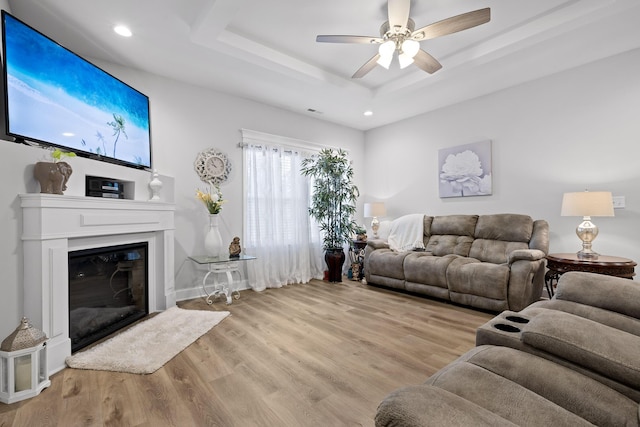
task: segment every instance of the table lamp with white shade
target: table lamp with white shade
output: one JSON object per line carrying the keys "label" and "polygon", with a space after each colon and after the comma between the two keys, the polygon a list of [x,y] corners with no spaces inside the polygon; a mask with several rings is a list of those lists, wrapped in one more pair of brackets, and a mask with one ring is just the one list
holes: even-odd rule
{"label": "table lamp with white shade", "polygon": [[378,232],[380,224],[378,218],[386,215],[386,210],[384,202],[375,202],[371,203],[364,203],[364,217],[367,218],[372,217],[371,227],[374,235],[374,238],[378,238]]}
{"label": "table lamp with white shade", "polygon": [[576,229],[576,233],[582,241],[582,249],[576,253],[579,258],[593,259],[597,259],[599,254],[592,250],[592,243],[598,234],[598,227],[590,221],[592,216],[614,216],[613,201],[611,192],[595,192],[586,191],[580,192],[564,193],[563,198],[561,212],[561,216],[583,216],[583,221]]}

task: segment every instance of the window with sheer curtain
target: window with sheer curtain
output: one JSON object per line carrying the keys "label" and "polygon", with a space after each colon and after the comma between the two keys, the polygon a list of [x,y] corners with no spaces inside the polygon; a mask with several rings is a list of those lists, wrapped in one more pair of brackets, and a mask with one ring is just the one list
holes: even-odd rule
{"label": "window with sheer curtain", "polygon": [[313,154],[313,150],[295,145],[295,141],[288,138],[274,136],[252,131],[243,130],[244,202],[244,251],[258,258],[248,264],[249,281],[255,290],[278,287],[293,283],[306,283],[312,278],[321,278],[323,270],[323,253],[321,236],[317,226],[308,215],[311,193],[310,181],[300,173],[302,159]]}

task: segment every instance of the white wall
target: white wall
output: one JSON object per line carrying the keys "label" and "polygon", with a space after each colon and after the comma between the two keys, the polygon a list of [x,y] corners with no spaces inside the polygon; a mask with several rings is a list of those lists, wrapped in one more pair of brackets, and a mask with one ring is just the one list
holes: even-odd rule
{"label": "white wall", "polygon": [[[390,218],[417,212],[438,215],[458,213],[489,213],[512,212],[548,220],[551,229],[550,252],[578,252],[580,242],[574,231],[581,218],[560,216],[562,193],[588,190],[604,190],[626,197],[626,209],[615,209],[615,218],[593,218],[601,230],[593,246],[598,253],[626,257],[640,262],[640,117],[640,51],[637,50],[598,62],[367,132],[365,158],[366,201],[385,200]],[[493,196],[440,199],[438,195],[438,149],[480,141],[493,140]]]}
{"label": "white wall", "polygon": [[[231,180],[220,188],[228,201],[222,212],[222,240],[229,243],[234,235],[242,236],[242,150],[236,146],[240,139],[240,129],[245,128],[333,146],[341,146],[349,149],[356,171],[356,184],[362,185],[362,175],[357,171],[363,160],[364,133],[291,112],[111,64],[95,63],[150,97],[154,168],[162,175],[168,176],[169,189],[163,189],[162,197],[171,202],[174,196],[166,193],[175,187],[176,220],[175,265],[177,291],[191,287],[196,283],[198,273],[191,262],[186,261],[188,255],[202,253],[204,235],[208,222],[206,209],[195,197],[195,190],[203,185],[193,167],[197,152],[214,147],[226,153],[234,163]],[[5,166],[0,172],[0,233],[3,243],[0,249],[0,268],[2,272],[2,289],[0,293],[0,338],[7,336],[18,324],[21,317],[23,304],[22,287],[23,270],[21,236],[22,223],[18,193],[39,192],[39,186],[32,176],[32,165],[43,156],[43,150],[0,140],[0,155],[5,161]],[[90,159],[77,158],[69,160],[74,169],[66,195],[80,195],[84,194],[84,173],[136,181],[136,198],[147,199],[149,194],[146,187],[150,173],[107,164]]]}

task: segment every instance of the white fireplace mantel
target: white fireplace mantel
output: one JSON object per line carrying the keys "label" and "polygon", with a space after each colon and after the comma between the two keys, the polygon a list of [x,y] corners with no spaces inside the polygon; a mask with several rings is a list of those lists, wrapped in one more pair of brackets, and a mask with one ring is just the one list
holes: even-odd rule
{"label": "white fireplace mantel", "polygon": [[71,354],[71,344],[69,333],[68,252],[78,250],[142,242],[148,242],[148,284],[149,312],[161,311],[175,304],[174,263],[174,218],[175,206],[170,203],[43,194],[20,194],[23,222],[24,313],[36,327],[40,328],[48,335],[48,370],[50,375],[65,367],[65,358]]}

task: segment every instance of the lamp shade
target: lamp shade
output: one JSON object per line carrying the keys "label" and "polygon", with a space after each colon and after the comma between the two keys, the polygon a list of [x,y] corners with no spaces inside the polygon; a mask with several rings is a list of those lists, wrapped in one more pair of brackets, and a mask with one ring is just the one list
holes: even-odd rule
{"label": "lamp shade", "polygon": [[376,62],[380,65],[387,69],[388,69],[392,61],[395,50],[395,43],[392,41],[386,41],[379,46],[379,57]]}
{"label": "lamp shade", "polygon": [[389,55],[383,56],[381,55],[376,62],[381,66],[385,68],[385,69],[389,69],[390,66],[393,59],[393,53]]}
{"label": "lamp shade", "polygon": [[372,203],[365,203],[364,208],[364,217],[381,217],[386,215],[386,210],[384,202],[374,202]]}
{"label": "lamp shade", "polygon": [[405,53],[401,53],[398,57],[400,68],[403,69],[410,65],[414,62],[414,59],[409,55]]}
{"label": "lamp shade", "polygon": [[408,39],[409,40],[404,40],[401,46],[401,49],[403,53],[408,55],[409,57],[414,58],[420,49],[420,43],[414,40]]}
{"label": "lamp shade", "polygon": [[613,201],[611,192],[595,192],[585,191],[581,192],[564,193],[563,198],[561,212],[561,216],[614,216]]}

